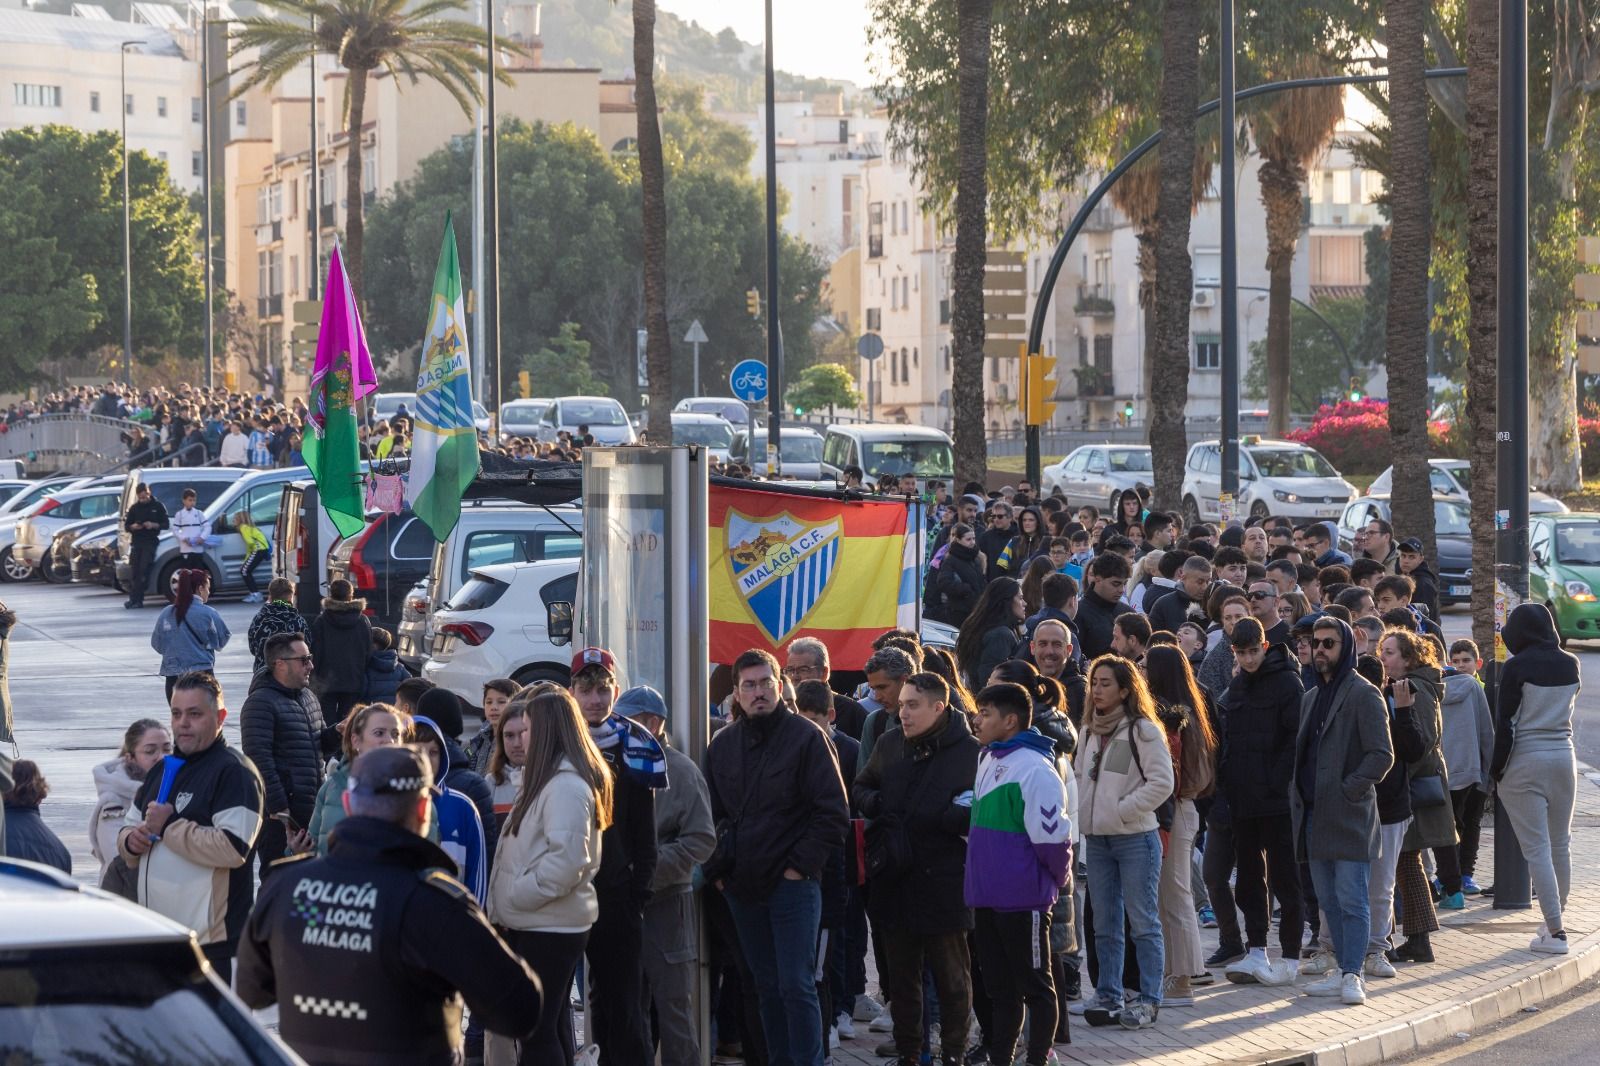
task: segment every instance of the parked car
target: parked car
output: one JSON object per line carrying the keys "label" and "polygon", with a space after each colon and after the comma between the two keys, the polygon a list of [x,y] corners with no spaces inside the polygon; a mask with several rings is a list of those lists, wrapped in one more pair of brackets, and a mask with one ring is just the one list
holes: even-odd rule
{"label": "parked car", "polygon": [[[1281,515],[1301,519],[1338,519],[1347,503],[1358,493],[1317,450],[1295,442],[1250,437],[1241,438],[1239,453],[1239,489],[1234,511],[1235,517]],[[1188,453],[1182,490],[1183,516],[1186,524],[1220,520],[1222,450],[1219,441],[1212,440],[1195,443]]]}
{"label": "parked car", "polygon": [[51,492],[73,486],[85,486],[94,479],[76,475],[59,475],[27,483],[21,490],[6,499],[5,503],[0,505],[0,523],[11,521],[14,516],[18,516],[40,501]]}
{"label": "parked car", "polygon": [[400,663],[419,672],[434,643],[433,614],[450,600],[475,570],[490,565],[558,559],[577,559],[582,553],[582,511],[573,506],[537,507],[488,499],[464,507],[456,527],[444,543],[435,545],[426,572],[426,584],[420,595],[414,587],[407,592],[395,641]]}
{"label": "parked car", "polygon": [[[1429,462],[1431,487],[1435,495],[1457,496],[1463,500],[1470,500],[1470,462],[1466,460],[1445,458],[1430,458]],[[1561,500],[1542,492],[1529,491],[1529,513],[1566,513],[1569,509]],[[1389,494],[1392,487],[1393,470],[1392,466],[1383,471],[1368,488],[1368,494]]]}
{"label": "parked car", "polygon": [[549,398],[514,399],[500,406],[499,430],[502,440],[515,437],[535,438],[540,418],[552,402]]}
{"label": "parked car", "polygon": [[[1438,558],[1431,563],[1438,580],[1440,607],[1471,601],[1471,534],[1468,505],[1458,497],[1435,495],[1434,501]],[[1345,507],[1338,521],[1340,548],[1352,554],[1354,532],[1376,518],[1391,521],[1390,496],[1359,496]],[[1405,530],[1395,530],[1396,537],[1406,536]]]}
{"label": "parked car", "polygon": [[922,487],[930,478],[950,482],[955,474],[951,437],[937,429],[909,424],[862,423],[829,425],[823,442],[822,476],[838,480],[844,467],[855,466],[861,468],[872,483],[885,474],[901,475],[909,473],[916,476]]}
{"label": "parked car", "polygon": [[35,569],[39,568],[56,532],[68,525],[81,520],[116,515],[121,492],[118,486],[101,486],[93,488],[65,491],[50,494],[32,511],[17,521],[13,553],[19,561]]}
{"label": "parked car", "polygon": [[319,491],[314,479],[286,482],[282,487],[277,523],[271,536],[272,554],[272,577],[286,578],[296,584],[295,605],[305,619],[314,619],[321,609],[321,601],[327,590],[329,556],[340,540],[340,534],[319,502]]}
{"label": "parked car", "polygon": [[[416,582],[427,574],[435,543],[430,529],[407,508],[398,514],[380,514],[373,516],[362,531],[338,542],[327,557],[327,578],[329,582],[342,578],[351,582],[357,595],[366,599],[366,612],[375,624],[394,629],[400,619],[403,599]],[[320,601],[310,617],[320,612]]]}
{"label": "parked car", "polygon": [[27,581],[35,576],[36,570],[14,553],[14,547],[17,521],[41,507],[52,492],[90,485],[96,479],[73,476],[61,476],[34,482],[0,506],[0,581],[11,582]]}
{"label": "parked car", "polygon": [[242,1066],[291,1066],[302,1061],[259,1025],[204,958],[190,930],[147,909],[94,888],[82,886],[66,874],[31,862],[0,858],[0,990],[0,1048],[17,1049],[6,1060],[33,1063],[225,1062]]}
{"label": "parked car", "polygon": [[0,509],[11,499],[35,483],[25,479],[0,479]]}
{"label": "parked car", "polygon": [[86,534],[77,538],[71,549],[71,581],[75,583],[96,584],[121,591],[122,586],[116,575],[116,554],[119,528],[120,520],[110,527],[101,527],[102,532]]}
{"label": "parked car", "polygon": [[[742,401],[729,397],[701,397],[683,397],[673,408],[674,413],[710,414],[720,417],[733,426],[747,426],[749,415],[749,407]],[[764,424],[765,420],[765,411],[758,411],[758,420]]]}
{"label": "parked car", "polygon": [[730,447],[733,441],[735,431],[733,426],[719,415],[676,412],[671,413],[672,441],[673,446],[699,446],[705,448],[714,462],[724,463],[728,461]]}
{"label": "parked car", "polygon": [[[780,432],[781,477],[807,481],[823,480],[822,448],[823,438],[814,430],[806,427],[784,425]],[[756,475],[766,476],[768,467],[766,459],[767,430],[758,428],[752,458],[747,429],[741,428],[734,431],[728,451],[728,459],[735,462],[748,463]]]}
{"label": "parked car", "polygon": [[[118,516],[125,515],[135,502],[140,484],[148,485],[154,498],[163,504],[169,515],[176,514],[182,507],[182,492],[192,487],[197,495],[196,506],[204,512],[227,489],[251,472],[241,468],[201,467],[197,468],[136,468],[127,474],[118,508]],[[125,587],[130,582],[131,533],[124,528],[119,532],[118,555],[118,577]],[[175,541],[166,533],[162,533],[162,542],[175,548]],[[158,547],[158,560],[163,549]]]}
{"label": "parked car", "polygon": [[1154,474],[1150,447],[1102,444],[1081,446],[1060,461],[1041,470],[1040,494],[1049,495],[1059,488],[1070,508],[1091,505],[1099,508],[1105,513],[1116,514],[1116,500],[1123,491],[1136,488],[1140,483],[1153,484]]}
{"label": "parked car", "polygon": [[1554,616],[1561,641],[1600,638],[1600,514],[1587,511],[1536,515],[1530,521],[1530,556],[1529,585],[1530,599],[1547,604]]}
{"label": "parked car", "polygon": [[541,443],[555,443],[560,432],[565,431],[576,437],[585,426],[599,445],[636,444],[637,436],[626,412],[617,400],[607,397],[581,396],[570,396],[553,399],[540,418],[536,436]]}
{"label": "parked car", "polygon": [[96,536],[109,532],[114,534],[120,524],[120,516],[104,515],[70,523],[55,532],[38,569],[41,577],[52,583],[69,583],[72,579],[73,554],[77,543],[86,536]]}
{"label": "parked car", "polygon": [[474,568],[465,584],[435,616],[431,651],[420,675],[453,692],[475,707],[482,698],[482,683],[489,678],[509,677],[523,685],[545,680],[568,684],[575,594],[580,560],[568,558]]}

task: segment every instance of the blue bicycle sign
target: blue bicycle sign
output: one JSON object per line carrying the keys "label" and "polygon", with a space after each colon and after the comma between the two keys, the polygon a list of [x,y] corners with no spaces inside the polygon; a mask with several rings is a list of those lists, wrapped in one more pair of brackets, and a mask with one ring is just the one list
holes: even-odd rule
{"label": "blue bicycle sign", "polygon": [[738,363],[731,371],[729,381],[734,396],[746,403],[761,403],[768,397],[767,365],[762,360],[748,359]]}

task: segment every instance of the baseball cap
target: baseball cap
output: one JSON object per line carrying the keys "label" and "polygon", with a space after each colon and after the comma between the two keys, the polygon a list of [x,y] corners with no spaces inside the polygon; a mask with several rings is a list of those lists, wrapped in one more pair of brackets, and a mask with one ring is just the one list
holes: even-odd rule
{"label": "baseball cap", "polygon": [[617,713],[629,718],[644,714],[653,714],[663,719],[669,718],[668,709],[663,697],[657,690],[648,686],[636,686],[625,691],[617,698],[613,709]]}
{"label": "baseball cap", "polygon": [[420,794],[430,787],[432,780],[431,768],[426,757],[415,745],[397,745],[375,748],[358,755],[351,767],[347,778],[346,791],[370,795],[389,794]]}
{"label": "baseball cap", "polygon": [[1397,547],[1400,552],[1419,554],[1423,553],[1423,546],[1421,540],[1415,537],[1409,537],[1399,542]]}
{"label": "baseball cap", "polygon": [[596,647],[585,647],[574,655],[571,664],[571,672],[574,677],[585,669],[597,666],[602,668],[608,673],[615,676],[616,672],[616,665],[614,656],[607,649]]}

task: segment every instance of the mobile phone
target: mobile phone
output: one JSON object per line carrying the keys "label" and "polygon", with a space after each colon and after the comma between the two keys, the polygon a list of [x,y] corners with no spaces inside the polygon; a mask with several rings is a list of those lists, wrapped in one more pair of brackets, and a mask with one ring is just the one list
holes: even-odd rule
{"label": "mobile phone", "polygon": [[289,813],[284,812],[278,814],[272,815],[272,818],[281,822],[289,833],[294,834],[302,832],[302,828]]}

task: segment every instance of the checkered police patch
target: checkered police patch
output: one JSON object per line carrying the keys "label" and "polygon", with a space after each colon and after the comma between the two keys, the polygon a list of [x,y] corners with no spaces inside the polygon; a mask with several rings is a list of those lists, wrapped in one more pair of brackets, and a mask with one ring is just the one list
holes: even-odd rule
{"label": "checkered police patch", "polygon": [[312,996],[294,995],[293,1001],[296,1008],[303,1013],[314,1015],[359,1020],[366,1020],[368,1016],[366,1009],[358,1003]]}

